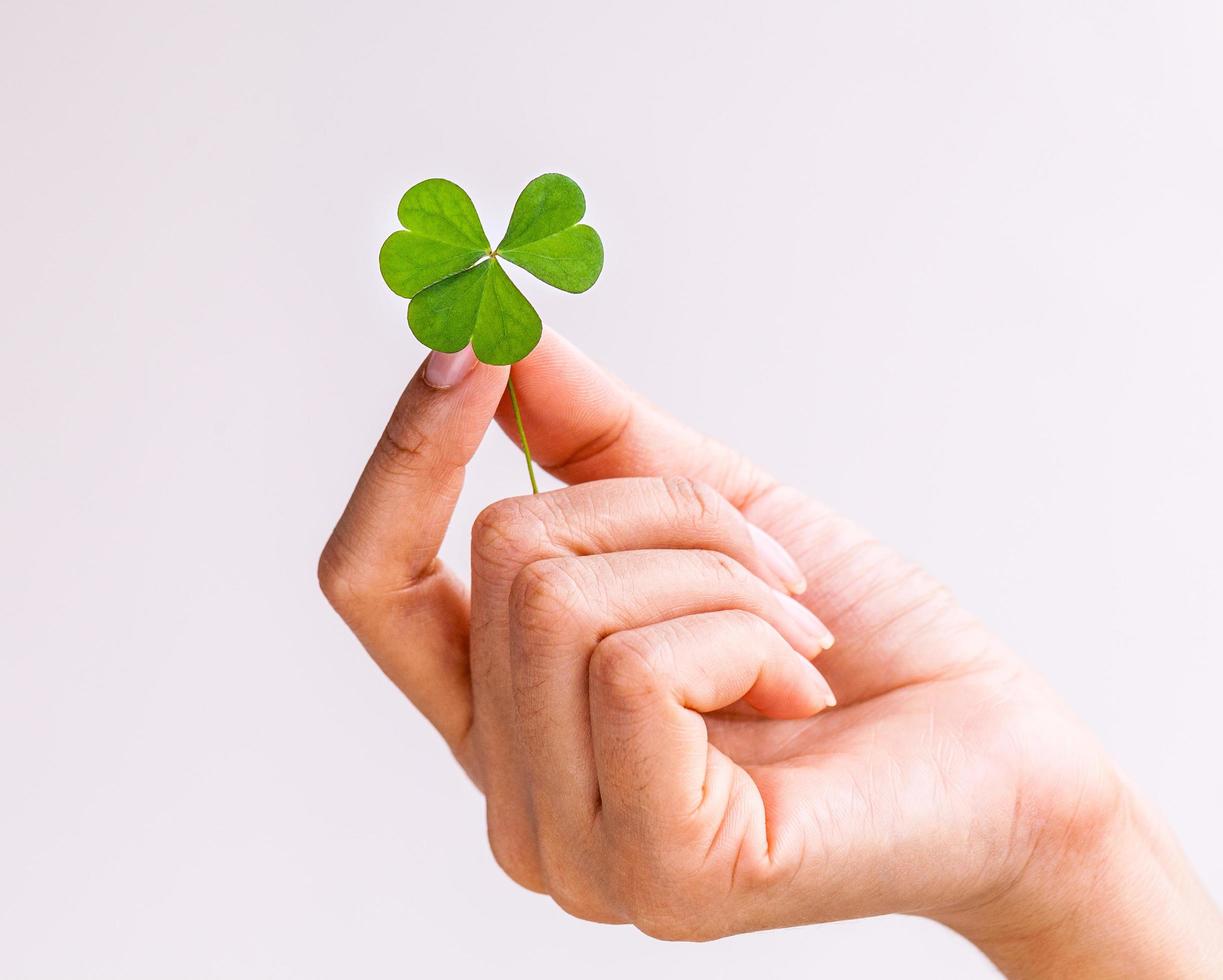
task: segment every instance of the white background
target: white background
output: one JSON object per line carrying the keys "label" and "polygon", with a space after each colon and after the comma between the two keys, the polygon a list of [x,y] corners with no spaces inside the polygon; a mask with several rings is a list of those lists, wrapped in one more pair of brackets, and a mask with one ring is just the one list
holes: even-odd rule
{"label": "white background", "polygon": [[[579,179],[607,248],[606,274],[591,294],[572,298],[519,277],[547,320],[658,402],[855,517],[944,577],[967,603],[1046,673],[1167,815],[1216,897],[1223,891],[1221,732],[1223,568],[1223,181],[1223,8],[1210,1],[667,3],[8,3],[0,33],[0,420],[0,976],[17,978],[648,977],[989,977],[988,964],[957,937],[921,920],[886,919],[753,935],[697,947],[656,943],[630,930],[579,923],[502,878],[485,845],[481,805],[435,736],[368,661],[315,589],[314,560],[391,406],[422,355],[375,266],[402,190],[424,176],[448,176],[468,188],[494,237],[527,179],[553,169]],[[466,526],[485,502],[525,489],[521,458],[497,435],[478,454],[446,556],[464,563]]]}

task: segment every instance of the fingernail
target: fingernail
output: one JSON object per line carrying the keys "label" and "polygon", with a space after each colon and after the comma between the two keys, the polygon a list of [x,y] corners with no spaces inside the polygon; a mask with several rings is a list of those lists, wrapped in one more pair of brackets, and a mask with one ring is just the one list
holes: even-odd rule
{"label": "fingernail", "polygon": [[817,684],[826,707],[833,707],[838,703],[824,675],[812,664],[811,669],[816,672]]}
{"label": "fingernail", "polygon": [[807,590],[807,581],[796,561],[777,540],[756,525],[748,522],[747,527],[753,542],[762,560],[774,572],[793,595],[801,594]]}
{"label": "fingernail", "polygon": [[815,640],[822,650],[828,650],[834,643],[834,638],[831,632],[814,613],[790,596],[778,590],[774,590],[780,604],[798,628]]}
{"label": "fingernail", "polygon": [[469,346],[458,352],[450,353],[435,351],[429,355],[424,374],[424,382],[435,389],[444,389],[452,387],[468,375],[477,362],[470,346]]}

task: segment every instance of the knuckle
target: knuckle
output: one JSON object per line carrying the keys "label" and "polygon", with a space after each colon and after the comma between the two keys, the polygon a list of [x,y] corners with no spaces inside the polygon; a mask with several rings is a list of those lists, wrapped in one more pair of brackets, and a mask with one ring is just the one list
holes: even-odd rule
{"label": "knuckle", "polygon": [[755,578],[735,559],[720,551],[706,550],[701,553],[702,559],[710,570],[714,578],[728,585],[732,590],[737,591],[749,589]]}
{"label": "knuckle", "polygon": [[[728,631],[733,631],[734,635],[769,638],[773,632],[773,627],[763,618],[754,611],[747,609],[735,608],[720,611],[717,615]],[[693,634],[692,639],[695,641],[699,638]]]}
{"label": "knuckle", "polygon": [[614,913],[602,899],[590,884],[577,880],[572,873],[558,873],[552,869],[546,873],[548,891],[554,902],[566,913],[576,918],[597,922],[607,922],[614,920]]}
{"label": "knuckle", "polygon": [[381,608],[385,602],[397,595],[403,596],[412,588],[425,582],[441,570],[441,562],[435,558],[422,569],[410,576],[390,578],[387,569],[380,569],[378,561],[362,555],[347,544],[344,536],[338,528],[321,552],[317,567],[317,576],[320,589],[333,608],[351,625],[354,619],[368,610]]}
{"label": "knuckle", "polygon": [[630,920],[637,929],[652,938],[664,941],[700,942],[719,937],[708,899],[708,888],[700,887],[696,881],[687,881],[667,876],[660,869],[651,868],[638,871],[625,894],[624,904]]}
{"label": "knuckle", "polygon": [[342,616],[364,598],[366,591],[360,584],[359,566],[333,535],[324,548],[317,564],[317,576],[320,589],[332,607]]}
{"label": "knuckle", "polygon": [[545,820],[539,825],[538,842],[542,875],[549,895],[562,910],[577,918],[589,921],[607,923],[626,921],[611,901],[606,888],[607,874],[599,848],[589,832],[575,827],[552,824]]}
{"label": "knuckle", "polygon": [[629,922],[646,935],[664,941],[705,942],[733,932],[734,902],[728,900],[734,891],[733,872],[728,886],[725,864],[709,863],[706,853],[708,843],[703,835],[682,835],[670,838],[666,847],[642,847],[639,841],[621,836],[613,845],[613,854],[605,884],[611,900]]}
{"label": "knuckle", "polygon": [[728,894],[724,871],[708,865],[701,856],[708,845],[702,840],[672,839],[665,848],[643,847],[640,839],[618,834],[611,844],[605,871],[600,880],[607,902],[622,919],[652,938],[664,941],[704,942],[727,935],[732,931],[733,909],[726,901]]}
{"label": "knuckle", "polygon": [[496,566],[512,566],[522,564],[538,551],[545,537],[540,523],[525,500],[517,498],[508,498],[489,505],[482,510],[472,525],[472,553],[477,560]]}
{"label": "knuckle", "polygon": [[434,447],[434,439],[412,413],[396,410],[391,417],[376,444],[375,455],[384,471],[392,476],[400,475],[418,467],[419,460],[428,455]]}
{"label": "knuckle", "polygon": [[709,929],[697,918],[689,912],[670,908],[661,908],[634,919],[633,924],[639,931],[653,939],[669,942],[705,942],[718,937],[717,933]]}
{"label": "knuckle", "polygon": [[570,629],[573,621],[583,609],[585,594],[571,561],[564,559],[544,559],[523,566],[513,580],[510,592],[510,608],[518,626],[528,633],[550,635]]}
{"label": "knuckle", "polygon": [[598,642],[592,652],[588,668],[591,686],[613,699],[623,703],[652,698],[661,685],[661,647],[647,640],[639,631],[630,630],[609,635]]}
{"label": "knuckle", "polygon": [[726,502],[722,496],[708,484],[686,477],[670,477],[661,480],[663,491],[671,500],[677,512],[683,517],[699,527],[718,522],[724,512]]}
{"label": "knuckle", "polygon": [[547,892],[535,847],[531,838],[518,827],[516,821],[509,821],[494,815],[490,809],[488,824],[488,837],[490,849],[497,864],[510,879],[524,888],[541,894]]}

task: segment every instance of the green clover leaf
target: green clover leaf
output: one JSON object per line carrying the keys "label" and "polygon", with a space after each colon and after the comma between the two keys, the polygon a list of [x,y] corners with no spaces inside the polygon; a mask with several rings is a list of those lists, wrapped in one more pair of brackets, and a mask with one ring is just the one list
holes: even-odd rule
{"label": "green clover leaf", "polygon": [[397,215],[404,229],[391,233],[378,254],[381,274],[393,292],[410,300],[406,318],[415,337],[434,351],[456,352],[470,343],[477,358],[487,364],[509,365],[525,357],[538,344],[543,328],[538,314],[502,268],[501,259],[517,265],[545,283],[575,294],[593,286],[602,270],[604,255],[600,236],[588,225],[578,224],[585,212],[585,196],[574,180],[559,174],[545,174],[531,181],[517,199],[506,234],[496,249],[492,249],[471,199],[457,184],[437,177],[412,186],[401,199]]}
{"label": "green clover leaf", "polygon": [[410,299],[426,287],[467,268],[489,252],[489,243],[470,198],[459,186],[445,179],[431,179],[416,184],[405,193],[398,208],[398,217],[405,230],[392,233],[382,245],[379,262],[384,279],[394,293]]}
{"label": "green clover leaf", "polygon": [[601,240],[592,227],[576,223],[584,216],[586,205],[584,194],[575,182],[561,174],[546,174],[530,182],[517,199],[506,234],[497,248],[498,253],[546,283],[572,293],[584,292],[594,284],[601,272],[604,256]]}
{"label": "green clover leaf", "polygon": [[538,314],[506,274],[496,259],[491,259],[443,280],[420,292],[408,306],[408,321],[413,333],[421,342],[435,350],[450,352],[461,350],[470,342],[477,358],[487,364],[511,364],[525,356],[537,345],[542,333],[542,324]]}

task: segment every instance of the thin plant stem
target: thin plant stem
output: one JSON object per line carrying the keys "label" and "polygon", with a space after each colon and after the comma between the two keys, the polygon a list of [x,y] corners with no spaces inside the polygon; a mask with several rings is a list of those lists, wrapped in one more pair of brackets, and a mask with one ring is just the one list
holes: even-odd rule
{"label": "thin plant stem", "polygon": [[522,448],[525,458],[533,495],[539,492],[527,438],[525,432],[521,413],[514,383],[511,375],[508,381],[508,390]]}

